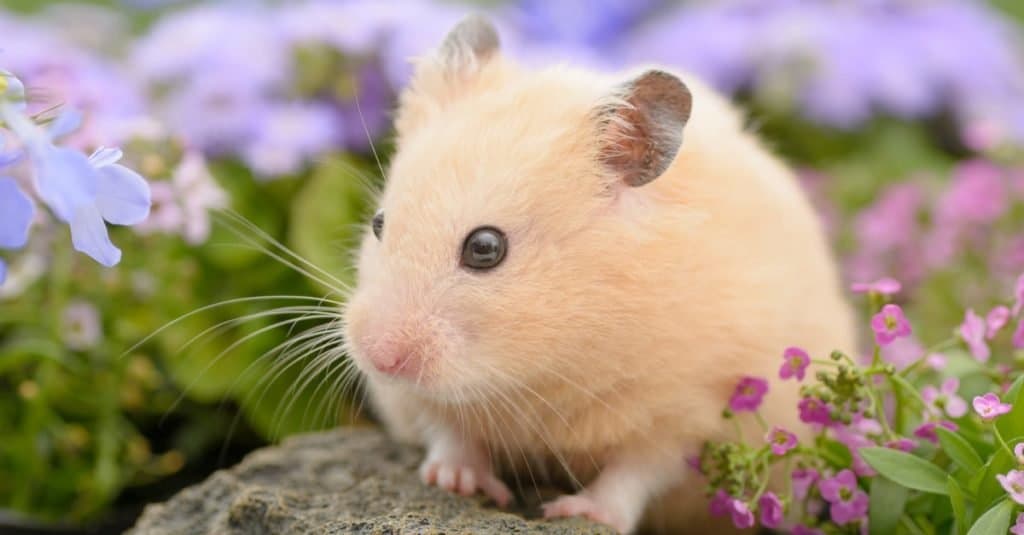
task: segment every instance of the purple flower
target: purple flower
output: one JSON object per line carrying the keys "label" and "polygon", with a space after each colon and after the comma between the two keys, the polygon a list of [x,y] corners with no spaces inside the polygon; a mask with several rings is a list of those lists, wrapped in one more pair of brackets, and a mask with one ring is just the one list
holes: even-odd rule
{"label": "purple flower", "polygon": [[968,408],[964,399],[956,395],[959,388],[959,379],[954,376],[945,380],[938,390],[933,385],[928,385],[922,388],[921,393],[922,398],[929,404],[929,410],[933,416],[942,416],[943,410],[952,418],[959,418],[967,414]]}
{"label": "purple flower", "polygon": [[77,128],[79,114],[66,112],[57,118],[47,131],[34,124],[25,116],[0,102],[0,114],[25,144],[35,169],[35,185],[40,197],[60,220],[70,225],[73,245],[75,249],[89,255],[104,266],[113,266],[120,261],[121,251],[110,242],[104,220],[113,224],[128,225],[139,223],[149,215],[150,193],[147,182],[133,171],[116,163],[123,155],[118,149],[99,149],[90,158],[72,149],[54,146],[51,140]]}
{"label": "purple flower", "polygon": [[925,347],[913,336],[898,338],[889,344],[881,347],[881,356],[884,361],[894,365],[897,370],[902,370],[919,360],[924,355]]}
{"label": "purple flower", "polygon": [[773,454],[781,456],[795,448],[798,442],[796,436],[792,433],[779,427],[774,427],[765,435],[765,440],[770,444],[770,448]]}
{"label": "purple flower", "polygon": [[825,426],[833,424],[828,406],[819,399],[811,397],[805,397],[798,403],[799,415],[802,422],[809,423],[815,423]]}
{"label": "purple flower", "polygon": [[1010,309],[1005,306],[997,306],[988,313],[985,320],[986,324],[986,338],[990,340],[995,337],[999,330],[1000,330],[1008,323],[1010,316]]}
{"label": "purple flower", "polygon": [[760,515],[760,521],[763,526],[769,528],[777,528],[782,524],[784,510],[783,504],[775,494],[771,492],[765,492],[758,501],[758,507]]}
{"label": "purple flower", "polygon": [[906,319],[901,308],[897,305],[893,304],[886,304],[879,313],[873,316],[870,323],[875,335],[876,342],[881,346],[887,345],[898,338],[910,335],[912,331],[909,323]]}
{"label": "purple flower", "polygon": [[723,516],[729,513],[732,507],[732,497],[722,489],[718,489],[716,493],[712,498],[709,504],[709,511],[712,516]]}
{"label": "purple flower", "polygon": [[300,171],[307,161],[321,154],[336,144],[339,138],[337,119],[327,106],[310,104],[290,103],[275,106],[262,110],[255,127],[257,134],[242,150],[243,158],[256,173],[265,177],[270,177],[291,174]]}
{"label": "purple flower", "polygon": [[820,474],[815,468],[798,468],[792,471],[791,477],[793,486],[793,491],[794,497],[798,500],[802,500],[806,498],[812,487],[819,478]]}
{"label": "purple flower", "polygon": [[855,283],[851,285],[851,290],[856,293],[867,293],[871,292],[883,295],[892,295],[897,293],[901,290],[901,286],[900,282],[892,278],[887,277],[868,283]]}
{"label": "purple flower", "polygon": [[1012,470],[1005,474],[997,474],[996,477],[1001,485],[1015,502],[1024,505],[1024,471],[1018,470]]}
{"label": "purple flower", "polygon": [[933,443],[938,443],[938,437],[935,429],[940,426],[954,432],[959,428],[955,423],[947,421],[929,421],[919,426],[914,432],[914,436],[927,440]]}
{"label": "purple flower", "polygon": [[1002,403],[997,395],[993,393],[987,393],[983,395],[974,397],[972,403],[974,410],[985,420],[991,420],[1001,415],[1008,413],[1012,408],[1011,404]]}
{"label": "purple flower", "polygon": [[730,504],[731,508],[730,510],[732,521],[735,527],[742,529],[753,527],[755,521],[754,516],[745,502],[737,499],[732,499]]}
{"label": "purple flower", "polygon": [[742,378],[737,385],[729,403],[730,409],[735,412],[752,411],[756,411],[762,403],[764,397],[768,390],[768,384],[764,379],[746,376]]}
{"label": "purple flower", "polygon": [[[26,194],[22,192],[13,179],[5,177],[0,177],[0,248],[9,249],[17,249],[23,247],[27,242],[29,229],[34,215],[34,206]],[[0,259],[0,285],[5,280],[6,272],[6,265]]]}
{"label": "purple flower", "polygon": [[988,346],[985,341],[986,329],[985,321],[971,309],[966,310],[964,321],[959,328],[959,334],[961,338],[967,345],[974,358],[981,362],[987,362],[991,354]]}
{"label": "purple flower", "polygon": [[861,448],[874,446],[875,442],[866,437],[864,433],[851,426],[836,428],[835,435],[836,440],[846,446],[852,455],[852,468],[856,475],[861,476],[868,477],[876,475],[876,471],[858,454]]}
{"label": "purple flower", "polygon": [[868,507],[868,495],[858,488],[856,477],[852,471],[845,469],[831,478],[823,479],[819,485],[820,490],[823,498],[830,503],[830,511],[832,520],[841,526],[865,518]]}
{"label": "purple flower", "polygon": [[1024,513],[1020,513],[1017,517],[1014,525],[1010,528],[1009,532],[1014,535],[1024,535]]}
{"label": "purple flower", "polygon": [[795,376],[799,382],[804,379],[806,370],[810,363],[810,357],[803,349],[796,347],[789,347],[784,352],[783,356],[785,361],[779,371],[779,378],[786,379]]}

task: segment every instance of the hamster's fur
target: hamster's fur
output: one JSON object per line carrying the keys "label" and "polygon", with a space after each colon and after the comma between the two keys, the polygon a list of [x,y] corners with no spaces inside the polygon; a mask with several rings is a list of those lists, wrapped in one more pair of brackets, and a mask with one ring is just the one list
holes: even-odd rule
{"label": "hamster's fur", "polygon": [[[501,55],[493,28],[480,18],[471,18],[458,25],[436,52],[418,61],[415,77],[402,95],[396,120],[397,146],[380,200],[380,240],[368,229],[359,253],[357,284],[345,310],[347,348],[364,375],[375,408],[396,438],[426,445],[428,452],[421,471],[425,482],[465,494],[483,491],[501,504],[511,499],[507,485],[495,475],[498,466],[514,470],[514,480],[529,486],[545,467],[560,467],[585,487],[545,506],[547,517],[584,515],[627,533],[643,525],[671,533],[709,531],[703,480],[684,463],[705,441],[734,438],[733,427],[720,415],[741,376],[767,377],[772,381],[761,412],[770,423],[797,430],[797,384],[776,379],[784,348],[798,345],[816,357],[854,348],[852,321],[821,224],[790,170],[743,127],[742,115],[727,100],[691,76],[646,68],[614,77],[560,66],[529,72]],[[499,266],[483,272],[459,264],[466,235],[482,226],[494,226],[507,236],[507,256]],[[639,179],[627,175],[630,169],[648,172]]]}

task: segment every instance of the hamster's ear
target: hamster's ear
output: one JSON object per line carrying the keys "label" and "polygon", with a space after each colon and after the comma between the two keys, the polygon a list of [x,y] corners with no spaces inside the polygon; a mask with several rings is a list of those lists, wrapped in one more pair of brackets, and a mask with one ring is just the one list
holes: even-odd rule
{"label": "hamster's ear", "polygon": [[598,108],[598,120],[601,127],[599,157],[627,186],[636,187],[649,183],[665,172],[673,161],[682,142],[684,127],[690,116],[692,104],[692,96],[685,84],[674,75],[658,70],[649,70],[619,87],[614,93],[612,102]]}
{"label": "hamster's ear", "polygon": [[418,128],[427,118],[441,113],[448,104],[456,99],[477,78],[481,71],[498,53],[500,45],[496,29],[487,19],[479,15],[470,15],[451,29],[438,48],[431,53],[415,61],[414,73],[409,85],[402,93],[395,124],[399,139]]}
{"label": "hamster's ear", "polygon": [[490,21],[481,15],[469,15],[456,25],[448,34],[443,41],[437,52],[437,62],[434,66],[443,69],[448,76],[459,78],[471,76],[499,50],[500,42],[496,29]]}

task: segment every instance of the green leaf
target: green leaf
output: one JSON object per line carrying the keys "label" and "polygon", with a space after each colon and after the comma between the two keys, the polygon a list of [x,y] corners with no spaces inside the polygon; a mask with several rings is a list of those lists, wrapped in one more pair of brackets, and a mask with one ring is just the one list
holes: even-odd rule
{"label": "green leaf", "polygon": [[956,433],[944,428],[937,427],[936,431],[941,447],[954,462],[961,467],[971,473],[975,473],[983,468],[983,462],[971,445],[962,437]]}
{"label": "green leaf", "polygon": [[1005,495],[1005,491],[996,479],[996,475],[1005,473],[1016,466],[1016,460],[1007,452],[1002,448],[998,448],[986,464],[984,469],[982,478],[976,496],[976,507],[980,510],[986,509]]}
{"label": "green leaf", "polygon": [[949,499],[953,510],[955,521],[955,533],[958,535],[964,535],[967,531],[970,520],[967,516],[966,504],[966,500],[962,490],[957,482],[952,476],[948,476],[947,483]]}
{"label": "green leaf", "polygon": [[1009,499],[1005,499],[993,507],[983,514],[971,528],[967,535],[985,535],[1006,534],[1009,528],[1014,504]]}
{"label": "green leaf", "polygon": [[1007,438],[1024,435],[1024,388],[1020,387],[1024,379],[1024,375],[1021,375],[1013,384],[1007,394],[1001,397],[1004,402],[1013,404],[1010,412],[999,417],[996,421],[996,425],[1002,436]]}
{"label": "green leaf", "polygon": [[368,173],[347,159],[335,158],[326,161],[320,165],[302,190],[295,196],[290,210],[291,218],[288,239],[290,246],[302,257],[325,272],[314,272],[316,280],[311,280],[318,288],[334,292],[343,285],[353,283],[352,252],[366,226],[357,226],[365,219],[368,191],[361,178]]}
{"label": "green leaf", "polygon": [[860,456],[871,466],[881,474],[895,482],[908,488],[930,493],[943,495],[947,495],[947,474],[937,466],[916,456],[897,450],[881,447],[872,447],[859,449]]}
{"label": "green leaf", "polygon": [[877,477],[872,479],[870,488],[869,523],[871,535],[887,535],[893,533],[902,515],[909,492],[907,488],[884,477]]}

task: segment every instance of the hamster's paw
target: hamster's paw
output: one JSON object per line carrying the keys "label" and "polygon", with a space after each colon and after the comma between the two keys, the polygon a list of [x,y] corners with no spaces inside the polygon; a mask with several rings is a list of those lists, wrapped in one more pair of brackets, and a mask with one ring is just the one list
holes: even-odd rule
{"label": "hamster's paw", "polygon": [[572,495],[564,495],[543,505],[544,518],[554,518],[582,516],[596,522],[610,526],[621,534],[630,533],[633,524],[622,518],[613,509],[587,494],[576,494]]}
{"label": "hamster's paw", "polygon": [[429,485],[435,485],[445,490],[465,496],[470,496],[479,491],[494,500],[500,507],[504,507],[510,502],[512,495],[506,485],[494,475],[490,467],[482,464],[442,458],[438,459],[429,458],[420,466],[420,475],[423,482]]}

